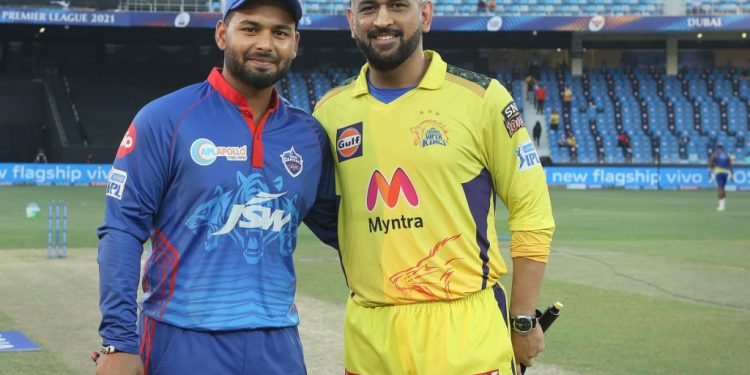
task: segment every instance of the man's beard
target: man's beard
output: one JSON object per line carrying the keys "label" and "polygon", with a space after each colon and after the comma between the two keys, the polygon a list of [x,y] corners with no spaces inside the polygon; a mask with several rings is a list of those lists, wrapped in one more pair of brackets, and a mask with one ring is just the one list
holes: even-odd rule
{"label": "man's beard", "polygon": [[390,33],[396,38],[403,38],[403,32],[399,30],[389,28],[383,29],[378,29],[368,32],[365,41],[355,37],[356,45],[366,58],[370,66],[380,71],[386,72],[391,71],[398,67],[406,61],[418,47],[422,38],[422,30],[421,25],[410,38],[402,40],[395,53],[391,56],[381,56],[375,48],[371,45],[371,40],[375,38],[382,33]]}
{"label": "man's beard", "polygon": [[[227,48],[225,52],[224,62],[226,67],[232,75],[242,82],[258,90],[265,89],[275,84],[281,79],[291,66],[291,59],[285,63],[281,62],[274,58],[272,54],[260,53],[256,53],[246,56],[242,56],[234,52],[231,48]],[[278,64],[275,72],[272,71],[262,72],[249,68],[245,68],[245,62],[253,58],[263,58]]]}

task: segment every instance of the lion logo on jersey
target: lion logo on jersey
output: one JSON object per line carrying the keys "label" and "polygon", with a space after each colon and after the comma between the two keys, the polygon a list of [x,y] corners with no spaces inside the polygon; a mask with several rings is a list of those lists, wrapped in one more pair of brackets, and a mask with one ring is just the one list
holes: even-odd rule
{"label": "lion logo on jersey", "polygon": [[294,247],[295,224],[286,225],[291,222],[297,224],[299,215],[296,206],[297,196],[288,197],[285,191],[280,191],[283,187],[283,179],[279,176],[273,181],[276,193],[272,193],[261,174],[244,175],[237,171],[237,191],[225,191],[220,187],[216,188],[212,197],[206,202],[198,206],[185,224],[193,233],[205,235],[204,249],[211,252],[218,247],[221,241],[229,241],[242,249],[245,260],[250,264],[257,264],[266,250],[276,250],[282,257],[290,256]]}
{"label": "lion logo on jersey", "polygon": [[[438,251],[448,243],[460,237],[460,233],[459,234],[446,238],[436,243],[427,256],[421,259],[415,266],[399,272],[393,275],[389,278],[390,282],[406,297],[410,297],[412,292],[416,292],[422,297],[428,300],[451,299],[450,280],[454,270],[452,263],[463,258],[452,258],[444,261],[435,257]],[[440,296],[435,294],[441,290],[446,295]]]}

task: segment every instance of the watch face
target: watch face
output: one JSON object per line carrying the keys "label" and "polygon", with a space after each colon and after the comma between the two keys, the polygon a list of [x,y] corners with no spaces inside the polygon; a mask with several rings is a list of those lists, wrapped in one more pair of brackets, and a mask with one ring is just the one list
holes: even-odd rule
{"label": "watch face", "polygon": [[523,332],[529,331],[532,327],[532,323],[531,319],[525,318],[516,318],[514,321],[514,325],[516,329],[517,330]]}

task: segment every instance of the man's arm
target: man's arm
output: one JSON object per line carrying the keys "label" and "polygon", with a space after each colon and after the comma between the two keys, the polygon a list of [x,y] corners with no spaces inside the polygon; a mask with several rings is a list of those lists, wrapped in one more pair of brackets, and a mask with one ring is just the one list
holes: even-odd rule
{"label": "man's arm", "polygon": [[[511,303],[509,312],[511,316],[522,315],[529,315],[534,316],[545,270],[547,264],[523,257],[513,258],[513,276],[511,296]],[[511,329],[511,338],[517,363],[522,364],[527,367],[532,366],[535,357],[544,350],[544,337],[540,326],[538,324],[528,335],[522,336]]]}
{"label": "man's arm", "polygon": [[99,331],[103,341],[103,346],[114,345],[117,351],[135,354],[139,354],[139,335],[137,331],[137,291],[140,278],[140,262],[143,243],[130,234],[116,229],[104,228],[100,230],[99,252],[97,258],[99,265],[100,283],[100,308],[102,315]]}
{"label": "man's arm", "polygon": [[338,229],[338,198],[335,192],[335,172],[332,155],[328,143],[328,138],[320,125],[316,122],[316,128],[319,132],[319,136],[321,140],[321,172],[316,194],[316,199],[303,221],[321,241],[338,250],[339,249],[337,227]]}
{"label": "man's arm", "polygon": [[[511,231],[511,256],[513,260],[513,280],[509,311],[511,315],[535,315],[537,301],[549,253],[551,239],[554,227],[548,190],[544,173],[538,156],[509,93],[493,81],[485,96],[487,136],[483,137],[485,142],[484,149],[487,155],[487,166],[492,176],[496,191],[508,210],[508,224]],[[514,332],[511,337],[517,362],[529,366],[533,364],[533,359],[544,349],[544,340],[541,329],[536,328],[524,337]]]}
{"label": "man's arm", "polygon": [[[529,231],[515,231],[511,233],[511,255],[513,262],[513,277],[509,312],[511,316],[524,315],[534,316],[550,250],[550,246],[553,230],[549,229]],[[511,337],[517,362],[528,367],[533,365],[533,359],[544,350],[544,339],[541,328],[537,326],[528,335],[523,336],[511,330]]]}
{"label": "man's arm", "polygon": [[140,337],[137,327],[137,290],[140,279],[141,259],[143,245],[151,233],[155,214],[160,206],[167,180],[169,159],[168,152],[168,128],[164,135],[159,131],[164,129],[152,114],[156,113],[154,105],[150,104],[139,113],[129,128],[117,153],[108,181],[104,221],[97,231],[100,241],[97,259],[100,273],[100,307],[102,318],[99,329],[103,346],[114,346],[116,353],[102,354],[97,362],[97,374],[138,374],[143,372],[140,356]]}

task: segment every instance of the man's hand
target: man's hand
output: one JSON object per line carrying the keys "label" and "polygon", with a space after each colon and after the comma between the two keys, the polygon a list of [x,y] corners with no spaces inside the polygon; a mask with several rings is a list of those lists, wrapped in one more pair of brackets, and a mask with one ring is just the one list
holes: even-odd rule
{"label": "man's hand", "polygon": [[528,367],[532,366],[534,362],[534,358],[540,354],[544,349],[544,339],[543,332],[540,326],[537,324],[525,337],[511,330],[511,338],[515,356],[516,363]]}
{"label": "man's hand", "polygon": [[144,371],[143,364],[139,355],[122,352],[117,352],[109,354],[101,354],[96,361],[96,375],[143,375]]}

